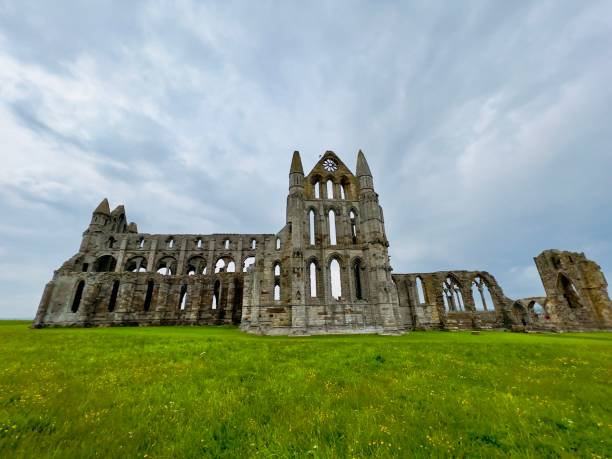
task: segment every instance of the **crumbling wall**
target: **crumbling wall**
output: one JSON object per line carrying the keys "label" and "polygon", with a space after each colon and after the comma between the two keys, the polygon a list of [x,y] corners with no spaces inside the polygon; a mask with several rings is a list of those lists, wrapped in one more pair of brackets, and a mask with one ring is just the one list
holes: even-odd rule
{"label": "crumbling wall", "polygon": [[[400,307],[403,324],[407,329],[443,329],[448,330],[498,328],[508,327],[512,322],[508,312],[513,301],[506,297],[496,280],[491,274],[483,271],[442,271],[431,273],[397,274],[392,277],[398,287]],[[490,299],[483,301],[481,294],[484,286],[490,293]],[[422,286],[420,294],[418,284],[419,280]],[[446,286],[451,285],[450,291]]]}

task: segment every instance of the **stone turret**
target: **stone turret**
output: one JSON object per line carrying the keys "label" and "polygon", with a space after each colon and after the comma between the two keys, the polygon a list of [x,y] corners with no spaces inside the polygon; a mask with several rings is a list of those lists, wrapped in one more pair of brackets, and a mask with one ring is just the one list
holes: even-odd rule
{"label": "stone turret", "polygon": [[104,198],[93,212],[90,225],[90,228],[95,227],[102,227],[106,225],[109,221],[111,215],[109,203],[107,199],[108,198]]}
{"label": "stone turret", "polygon": [[359,149],[357,160],[357,176],[359,180],[360,188],[359,198],[362,210],[361,215],[361,223],[363,227],[365,239],[368,243],[380,243],[387,247],[389,245],[385,233],[382,209],[379,203],[378,195],[375,191],[371,171],[363,152]]}

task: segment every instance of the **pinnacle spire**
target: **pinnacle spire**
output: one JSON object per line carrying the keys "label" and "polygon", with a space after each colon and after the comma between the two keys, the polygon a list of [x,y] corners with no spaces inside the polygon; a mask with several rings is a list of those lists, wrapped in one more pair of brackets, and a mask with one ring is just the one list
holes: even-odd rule
{"label": "pinnacle spire", "polygon": [[358,154],[356,170],[356,174],[358,177],[363,176],[367,176],[371,177],[372,175],[368,164],[364,154],[360,149],[358,153]]}
{"label": "pinnacle spire", "polygon": [[112,211],[111,215],[117,215],[123,213],[125,213],[125,209],[123,205],[119,205]]}
{"label": "pinnacle spire", "polygon": [[98,206],[94,211],[94,213],[99,213],[107,215],[110,215],[110,207],[107,198],[104,198]]}
{"label": "pinnacle spire", "polygon": [[291,164],[290,173],[290,174],[297,173],[302,174],[303,176],[304,173],[300,156],[299,151],[294,151]]}

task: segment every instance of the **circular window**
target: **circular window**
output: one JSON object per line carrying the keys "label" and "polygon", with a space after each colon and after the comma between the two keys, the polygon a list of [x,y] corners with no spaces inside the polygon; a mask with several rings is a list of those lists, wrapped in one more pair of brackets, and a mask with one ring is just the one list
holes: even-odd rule
{"label": "circular window", "polygon": [[323,166],[326,171],[333,172],[337,170],[338,169],[338,165],[335,160],[329,158],[325,160],[324,159]]}

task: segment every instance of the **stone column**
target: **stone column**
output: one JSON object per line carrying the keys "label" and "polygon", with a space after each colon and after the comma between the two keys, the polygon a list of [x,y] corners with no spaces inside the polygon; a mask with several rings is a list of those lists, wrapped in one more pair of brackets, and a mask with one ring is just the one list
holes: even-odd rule
{"label": "stone column", "polygon": [[120,247],[120,249],[115,270],[115,272],[122,272],[123,270],[124,259],[128,241],[128,237],[129,236],[125,235],[121,242]]}
{"label": "stone column", "polygon": [[158,244],[158,240],[157,239],[153,239],[151,243],[151,247],[148,255],[147,264],[147,271],[149,272],[153,272],[153,274],[156,270],[155,263],[156,252]]}

